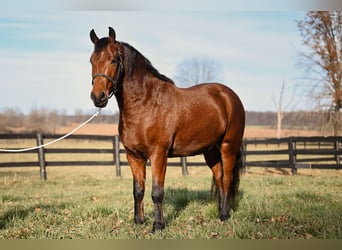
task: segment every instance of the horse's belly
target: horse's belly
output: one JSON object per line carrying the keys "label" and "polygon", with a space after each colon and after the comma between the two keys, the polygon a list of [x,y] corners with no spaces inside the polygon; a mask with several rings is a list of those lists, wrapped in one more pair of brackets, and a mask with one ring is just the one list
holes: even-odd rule
{"label": "horse's belly", "polygon": [[197,155],[203,153],[203,152],[208,146],[204,147],[189,147],[175,148],[171,151],[169,152],[168,157],[175,157],[192,156]]}
{"label": "horse's belly", "polygon": [[217,133],[218,131],[213,132],[209,133],[204,133],[206,132],[195,134],[191,134],[193,133],[187,134],[179,135],[175,137],[172,149],[170,151],[169,156],[174,157],[183,156],[187,156],[196,155],[201,153],[210,147],[218,143],[221,137],[221,133]]}
{"label": "horse's belly", "polygon": [[[175,156],[187,156],[199,154],[201,153],[210,147],[219,143],[226,130],[226,119],[222,118],[218,120],[219,115],[216,110],[211,110],[203,108],[200,112],[202,113],[195,117],[200,117],[200,119],[192,119],[186,120],[181,124],[183,125],[178,127],[174,134],[172,148],[171,153]],[[204,110],[209,110],[206,112],[201,112]]]}

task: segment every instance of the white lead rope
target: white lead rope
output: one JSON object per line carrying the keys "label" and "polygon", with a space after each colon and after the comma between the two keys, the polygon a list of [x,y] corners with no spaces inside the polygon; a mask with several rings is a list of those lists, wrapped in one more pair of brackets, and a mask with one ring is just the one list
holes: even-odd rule
{"label": "white lead rope", "polygon": [[59,141],[64,139],[74,133],[82,127],[84,126],[100,114],[101,109],[98,109],[90,118],[72,130],[68,133],[59,138],[56,139],[45,144],[33,147],[20,149],[0,149],[0,152],[4,152],[13,153],[22,152],[39,149],[55,143]]}

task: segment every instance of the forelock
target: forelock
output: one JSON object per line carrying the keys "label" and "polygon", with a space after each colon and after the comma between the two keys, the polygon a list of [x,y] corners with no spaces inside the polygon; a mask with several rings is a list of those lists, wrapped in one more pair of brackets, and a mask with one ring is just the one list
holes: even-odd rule
{"label": "forelock", "polygon": [[106,48],[108,44],[108,38],[101,38],[95,45],[95,52],[99,52]]}

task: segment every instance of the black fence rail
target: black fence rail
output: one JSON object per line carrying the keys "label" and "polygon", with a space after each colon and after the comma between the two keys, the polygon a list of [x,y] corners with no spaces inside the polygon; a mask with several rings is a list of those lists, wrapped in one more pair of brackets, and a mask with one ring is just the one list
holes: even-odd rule
{"label": "black fence rail", "polygon": [[[72,135],[65,139],[67,144],[71,145],[71,147],[59,148],[58,147],[52,148],[52,146],[16,153],[11,153],[0,151],[0,167],[26,167],[39,166],[41,179],[46,180],[47,176],[46,169],[47,166],[97,166],[101,165],[114,166],[117,160],[116,156],[118,153],[116,149],[119,149],[119,138],[116,136],[112,136],[78,135]],[[37,134],[0,134],[0,148],[17,149],[12,146],[25,145],[24,141],[29,141],[31,147],[34,140],[36,141],[36,145],[39,146],[43,145],[47,140],[54,140],[62,136],[60,135],[50,135],[48,134],[44,135],[39,133]],[[95,158],[91,160],[85,160],[81,157],[70,157],[75,154],[84,155],[108,154],[112,155],[111,159],[105,160]],[[95,148],[90,144],[94,141],[107,142],[111,143],[111,147],[101,148]],[[46,157],[53,154],[67,155],[67,157],[61,157],[57,160],[52,159],[50,160]],[[82,145],[82,142],[89,142],[90,146],[85,148],[83,147],[78,148],[76,147]],[[116,168],[117,176],[121,175],[119,168]],[[79,143],[69,143],[74,140],[81,142]],[[3,155],[8,155],[13,157],[6,157]],[[25,156],[27,155],[31,155],[31,157]]]}
{"label": "black fence rail", "polygon": [[[129,166],[125,157],[125,150],[120,143],[119,136],[75,135],[71,135],[62,141],[50,146],[23,152],[13,153],[4,152],[0,150],[0,168],[9,167],[26,167],[39,166],[41,179],[47,180],[47,167],[60,166],[111,166],[115,167],[116,175],[121,177],[121,166]],[[291,168],[293,174],[296,174],[298,168],[312,168],[335,169],[341,169],[342,167],[340,160],[342,148],[342,137],[291,137],[279,139],[244,139],[242,147],[243,167],[262,167],[285,168]],[[38,134],[0,134],[0,148],[7,148],[24,147],[29,144],[31,148],[33,141],[38,146],[42,145],[46,142],[59,138],[61,135]],[[180,157],[169,160],[168,166],[177,167],[181,167],[183,175],[188,175],[188,166],[207,166],[203,157]]]}
{"label": "black fence rail", "polygon": [[244,167],[268,167],[291,168],[293,174],[296,174],[298,168],[328,169],[341,169],[342,137],[287,137],[289,138],[273,139],[264,139],[244,140],[242,147]]}
{"label": "black fence rail", "polygon": [[[14,150],[24,148],[28,143],[30,148],[34,142],[38,146],[44,145],[44,143],[60,138],[63,135],[39,134],[0,134],[0,168],[11,167],[27,167],[40,166],[40,179],[47,180],[47,167],[91,166],[115,166],[116,176],[121,177],[121,166],[129,166],[125,154],[125,150],[121,144],[118,135],[112,136],[84,135],[71,135],[63,140],[63,147],[57,147],[61,142],[49,146],[22,152],[9,152],[1,151],[1,149],[7,149]],[[204,161],[198,162],[188,162],[185,157],[181,157],[168,162],[168,166],[182,167],[182,174],[187,176],[188,172],[187,166],[205,166]],[[60,154],[60,158],[55,156]],[[95,146],[93,142],[97,142]]]}

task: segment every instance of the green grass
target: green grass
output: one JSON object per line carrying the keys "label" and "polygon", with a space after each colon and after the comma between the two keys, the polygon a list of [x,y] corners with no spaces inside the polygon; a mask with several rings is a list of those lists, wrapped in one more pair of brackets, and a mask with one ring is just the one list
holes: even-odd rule
{"label": "green grass", "polygon": [[238,208],[231,212],[231,219],[223,224],[217,218],[217,205],[210,197],[211,171],[206,167],[190,168],[190,176],[182,177],[180,168],[169,168],[167,173],[164,209],[166,221],[166,229],[154,234],[150,233],[153,221],[153,204],[150,197],[151,187],[151,174],[148,168],[146,193],[144,202],[146,219],[145,225],[133,225],[133,210],[132,179],[129,168],[122,168],[123,178],[115,178],[115,169],[110,167],[73,167],[53,168],[49,167],[47,182],[39,180],[39,168],[8,168],[0,169],[0,239],[41,239],[45,238],[60,239],[134,239],[138,238],[151,239],[251,239],[257,238],[270,239],[300,239],[305,238],[342,239],[342,174],[338,171],[301,170],[298,176],[293,176],[285,171],[281,172],[276,170],[251,168],[241,178]]}

